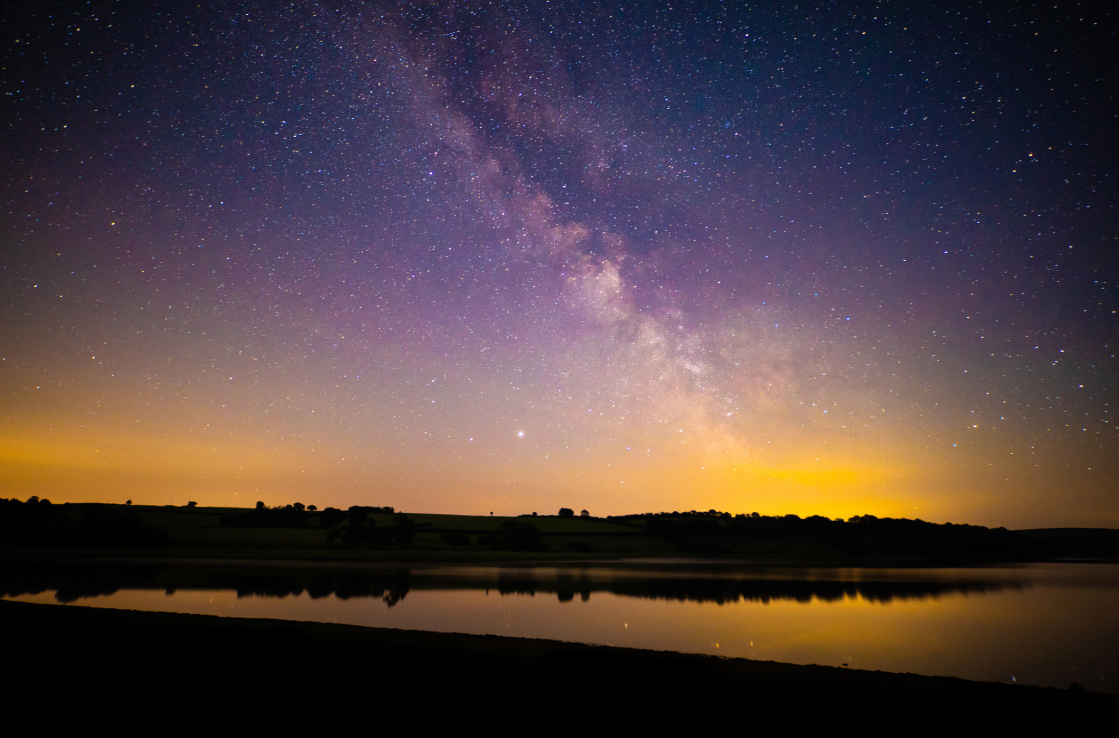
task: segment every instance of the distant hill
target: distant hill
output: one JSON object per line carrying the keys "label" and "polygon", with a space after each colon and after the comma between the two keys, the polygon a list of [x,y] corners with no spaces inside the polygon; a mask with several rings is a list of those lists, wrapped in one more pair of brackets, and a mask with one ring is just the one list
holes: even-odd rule
{"label": "distant hill", "polygon": [[862,515],[843,520],[816,516],[737,514],[715,511],[675,511],[598,518],[563,507],[559,515],[473,516],[397,512],[391,507],[353,506],[346,510],[293,504],[270,509],[261,502],[254,508],[209,508],[190,503],[180,507],[83,503],[54,505],[34,497],[26,502],[0,499],[0,553],[14,555],[16,549],[95,549],[105,556],[252,558],[477,560],[689,556],[737,558],[759,562],[841,565],[921,563],[925,565],[1062,559],[1119,560],[1119,529],[1042,529],[1025,531]]}

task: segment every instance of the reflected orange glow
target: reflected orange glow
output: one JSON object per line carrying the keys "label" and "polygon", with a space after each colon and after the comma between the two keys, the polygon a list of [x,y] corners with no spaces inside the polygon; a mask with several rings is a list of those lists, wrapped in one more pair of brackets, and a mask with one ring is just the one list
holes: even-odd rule
{"label": "reflected orange glow", "polygon": [[[546,585],[529,594],[503,594],[485,588],[413,589],[391,609],[369,597],[237,596],[236,591],[177,589],[172,597],[160,590],[127,590],[83,601],[83,605],[259,618],[277,618],[432,631],[504,635],[796,663],[951,676],[988,681],[1019,682],[1065,688],[1075,678],[1091,691],[1111,691],[1119,652],[1114,613],[1119,606],[1118,571],[1112,566],[1085,567],[1065,564],[1008,570],[976,569],[967,571],[968,581],[990,583],[990,589],[915,595],[904,586],[882,601],[860,594],[825,600],[815,596],[802,601],[776,595],[766,600],[734,597],[719,604],[680,599],[622,596],[593,585],[586,599],[578,596],[565,600]],[[804,576],[804,581],[959,582],[959,570],[822,570]],[[36,602],[53,602],[51,592],[16,598]],[[782,581],[789,573],[774,571],[759,573]],[[553,570],[577,580],[588,573]],[[542,581],[549,581],[545,571],[536,570]]]}

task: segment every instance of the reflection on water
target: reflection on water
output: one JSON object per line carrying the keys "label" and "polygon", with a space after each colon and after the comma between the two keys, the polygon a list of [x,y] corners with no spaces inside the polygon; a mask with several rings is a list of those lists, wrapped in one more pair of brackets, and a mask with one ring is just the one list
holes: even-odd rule
{"label": "reflection on water", "polygon": [[698,564],[690,561],[673,564],[597,565],[530,567],[423,567],[381,566],[313,567],[270,563],[240,564],[29,563],[8,571],[0,570],[0,594],[11,596],[55,590],[58,602],[110,595],[121,589],[163,589],[171,592],[182,589],[233,590],[240,596],[284,597],[306,595],[313,599],[367,597],[382,598],[390,608],[405,597],[410,590],[494,590],[502,595],[555,595],[563,603],[577,597],[586,602],[596,592],[637,598],[728,604],[743,600],[767,603],[778,600],[837,602],[849,598],[885,603],[898,599],[933,598],[955,594],[992,592],[1030,585],[1013,569],[752,569]]}
{"label": "reflection on water", "polygon": [[932,569],[768,569],[676,562],[533,567],[491,566],[316,566],[267,563],[233,566],[204,564],[78,565],[23,564],[0,569],[0,594],[8,598],[140,609],[352,623],[360,625],[506,635],[713,654],[798,663],[812,663],[1065,687],[1075,681],[1089,690],[1119,692],[1119,628],[1111,614],[1119,610],[1119,567],[1112,565],[1039,565],[1024,567]]}

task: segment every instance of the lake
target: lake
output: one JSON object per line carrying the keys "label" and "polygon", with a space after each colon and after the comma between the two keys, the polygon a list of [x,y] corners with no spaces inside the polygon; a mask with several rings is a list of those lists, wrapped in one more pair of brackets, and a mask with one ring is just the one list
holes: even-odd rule
{"label": "lake", "polygon": [[7,564],[0,573],[0,591],[6,599],[144,610],[343,623],[367,626],[512,636],[719,655],[802,664],[817,664],[1067,688],[1074,681],[1090,691],[1119,692],[1119,564],[1055,564],[962,568],[764,568],[690,560],[642,561],[563,566],[315,565],[291,563],[67,564]]}

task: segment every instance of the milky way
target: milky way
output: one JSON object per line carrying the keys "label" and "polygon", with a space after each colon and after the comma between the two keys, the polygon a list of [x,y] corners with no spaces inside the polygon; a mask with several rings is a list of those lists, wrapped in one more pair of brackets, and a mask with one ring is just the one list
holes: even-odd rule
{"label": "milky way", "polygon": [[647,3],[586,9],[583,3],[206,3],[159,9],[152,2],[33,3],[3,12],[0,287],[1,495],[164,504],[387,504],[409,511],[513,514],[568,506],[598,514],[684,509],[847,516],[863,513],[1012,526],[1119,525],[1119,436],[1116,429],[1116,82],[1107,54],[1118,27],[1111,13],[1070,3],[1043,10],[1015,4],[857,3],[795,8],[784,3]]}

